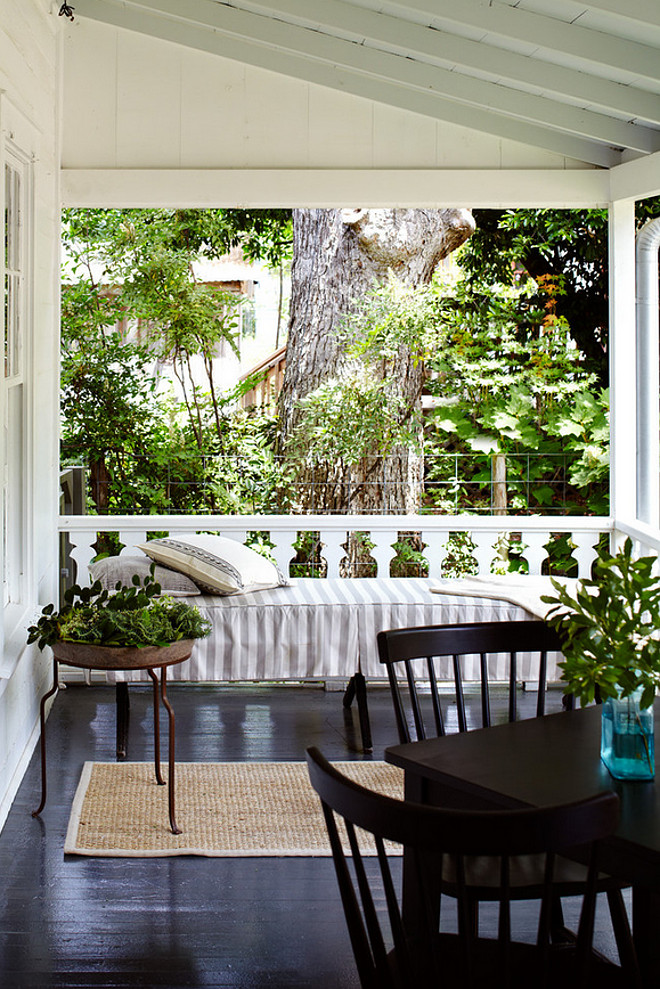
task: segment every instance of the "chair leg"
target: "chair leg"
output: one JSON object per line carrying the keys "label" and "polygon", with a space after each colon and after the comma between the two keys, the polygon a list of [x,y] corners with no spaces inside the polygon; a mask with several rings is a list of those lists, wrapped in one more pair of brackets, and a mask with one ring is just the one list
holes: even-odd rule
{"label": "chair leg", "polygon": [[613,930],[617,946],[621,967],[626,974],[629,986],[633,989],[638,989],[641,985],[641,975],[628,917],[621,890],[615,889],[607,892],[607,896]]}
{"label": "chair leg", "polygon": [[576,938],[573,932],[565,926],[561,898],[557,896],[552,899],[551,910],[550,937],[553,945],[568,944],[575,944]]}
{"label": "chair leg", "polygon": [[468,906],[469,912],[469,918],[472,934],[474,938],[478,938],[479,934],[479,900],[470,898]]}

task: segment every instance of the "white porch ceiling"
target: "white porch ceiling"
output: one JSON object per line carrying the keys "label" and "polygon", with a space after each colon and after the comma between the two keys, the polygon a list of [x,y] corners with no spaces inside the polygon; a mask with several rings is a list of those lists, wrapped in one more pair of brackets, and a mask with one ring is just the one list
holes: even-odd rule
{"label": "white porch ceiling", "polygon": [[373,0],[145,0],[77,0],[75,16],[92,19],[362,97],[607,168],[660,151],[660,2],[654,0],[412,0],[402,3]]}

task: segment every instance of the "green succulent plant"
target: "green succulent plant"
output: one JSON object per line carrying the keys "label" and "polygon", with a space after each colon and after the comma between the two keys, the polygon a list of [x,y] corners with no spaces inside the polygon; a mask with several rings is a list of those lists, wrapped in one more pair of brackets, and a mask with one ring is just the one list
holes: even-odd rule
{"label": "green succulent plant", "polygon": [[161,587],[154,577],[154,564],[149,573],[142,582],[138,575],[133,576],[132,585],[116,584],[113,592],[103,589],[99,580],[90,586],[75,585],[66,591],[64,606],[57,612],[53,603],[44,607],[38,622],[28,628],[28,643],[36,642],[41,650],[59,641],[118,647],[164,646],[183,639],[207,637],[212,626],[193,605],[161,596]]}
{"label": "green succulent plant", "polygon": [[543,601],[556,605],[545,618],[560,636],[565,662],[561,664],[563,681],[567,683],[570,691],[583,705],[592,702],[598,692],[603,701],[609,697],[625,697],[642,687],[641,707],[649,706],[660,684],[660,578],[653,573],[657,559],[652,556],[634,558],[632,543],[629,537],[622,548],[614,555],[604,551],[594,563],[593,578],[582,580],[574,598],[559,582],[552,580],[557,596],[543,595]]}

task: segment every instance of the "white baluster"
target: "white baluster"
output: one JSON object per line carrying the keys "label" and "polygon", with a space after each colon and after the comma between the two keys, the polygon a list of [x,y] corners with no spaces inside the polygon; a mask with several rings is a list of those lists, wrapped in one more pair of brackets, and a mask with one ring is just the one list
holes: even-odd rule
{"label": "white baluster", "polygon": [[578,577],[583,578],[591,578],[591,569],[593,562],[597,556],[596,542],[597,538],[596,534],[592,532],[585,533],[573,533],[571,539],[575,546],[571,554],[578,564]]}
{"label": "white baluster", "polygon": [[88,565],[96,554],[93,544],[96,542],[97,534],[95,530],[81,530],[68,533],[71,546],[70,558],[76,563],[76,569],[75,582],[82,586],[90,582],[90,577],[88,569]]}
{"label": "white baluster", "polygon": [[488,530],[472,531],[471,536],[476,548],[471,552],[477,562],[479,574],[490,574],[492,562],[496,554],[494,547],[498,534],[494,531]]}
{"label": "white baluster", "polygon": [[522,541],[525,546],[522,554],[528,563],[530,575],[541,575],[543,561],[547,558],[548,554],[545,544],[550,540],[549,532],[543,532],[531,531],[522,533]]}
{"label": "white baluster", "polygon": [[131,530],[127,531],[121,530],[119,534],[120,543],[124,544],[120,554],[122,556],[140,554],[141,551],[136,548],[138,543],[146,543],[146,530]]}
{"label": "white baluster", "polygon": [[346,542],[348,533],[335,530],[321,530],[320,537],[322,545],[321,551],[321,555],[327,562],[327,577],[338,577],[340,564],[342,560],[346,557],[346,551],[342,544]]}
{"label": "white baluster", "polygon": [[448,531],[442,532],[431,530],[422,530],[421,537],[425,547],[423,552],[429,564],[429,577],[438,578],[442,577],[443,561],[447,554],[450,535]]}
{"label": "white baluster", "polygon": [[373,548],[369,551],[370,555],[377,563],[377,576],[382,577],[390,577],[390,566],[392,559],[396,556],[397,552],[392,546],[397,540],[398,536],[398,532],[395,528],[391,530],[379,530],[369,534],[370,541],[374,543]]}
{"label": "white baluster", "polygon": [[285,576],[289,577],[289,569],[290,563],[295,554],[292,544],[296,541],[297,533],[295,529],[270,532],[270,541],[274,544],[272,551],[276,564]]}

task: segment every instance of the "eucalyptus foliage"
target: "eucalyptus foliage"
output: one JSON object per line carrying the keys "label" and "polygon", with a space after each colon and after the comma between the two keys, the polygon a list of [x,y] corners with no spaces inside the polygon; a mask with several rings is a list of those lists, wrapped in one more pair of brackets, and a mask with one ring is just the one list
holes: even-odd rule
{"label": "eucalyptus foliage", "polygon": [[116,647],[165,646],[179,640],[205,637],[210,634],[211,625],[196,608],[182,601],[159,597],[162,588],[154,578],[154,564],[142,582],[137,574],[132,577],[132,585],[116,584],[112,594],[97,581],[90,586],[75,585],[64,592],[65,605],[57,612],[52,604],[46,605],[37,623],[28,628],[28,643],[36,642],[41,650],[59,641]]}
{"label": "eucalyptus foliage", "polygon": [[641,701],[643,707],[650,705],[660,683],[660,580],[653,572],[657,561],[654,556],[633,558],[630,538],[615,555],[602,551],[594,564],[593,579],[582,580],[574,597],[561,583],[552,580],[557,595],[543,595],[542,600],[555,606],[545,619],[560,634],[565,662],[561,664],[562,678],[571,692],[583,705],[592,702],[598,692],[601,698],[627,696],[640,687],[643,691]]}

